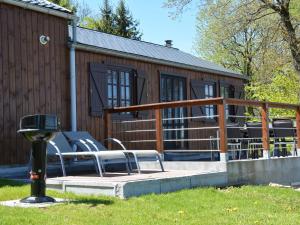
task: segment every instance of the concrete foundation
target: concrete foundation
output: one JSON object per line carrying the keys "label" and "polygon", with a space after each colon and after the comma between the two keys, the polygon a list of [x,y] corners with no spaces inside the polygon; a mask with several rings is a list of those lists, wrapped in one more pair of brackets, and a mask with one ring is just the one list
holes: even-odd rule
{"label": "concrete foundation", "polygon": [[[160,172],[159,164],[151,162],[141,162],[141,167],[144,172],[141,174],[134,173],[131,175],[116,173],[108,173],[103,177],[99,177],[97,174],[85,176],[73,176],[53,178],[47,179],[47,188],[62,191],[73,192],[81,194],[106,195],[124,198],[152,193],[158,194],[197,187],[210,186],[223,186],[247,184],[264,184],[275,183],[285,185],[300,182],[300,157],[294,156],[292,157],[276,157],[256,159],[223,161],[217,162],[212,161],[208,162],[196,161],[167,161],[163,162],[166,172]],[[81,164],[76,164],[77,168],[93,167],[92,164],[85,165]],[[5,168],[4,172],[10,168]],[[94,171],[93,169],[88,171]]]}
{"label": "concrete foundation", "polygon": [[124,174],[109,173],[104,177],[93,176],[67,177],[52,178],[47,180],[47,187],[54,190],[67,191],[82,194],[105,195],[125,198],[153,193],[158,194],[199,187],[208,186],[216,186],[214,187],[247,184],[269,184],[269,182],[287,185],[300,181],[300,157],[287,157],[285,158],[255,159],[247,160],[234,160],[226,162],[163,162],[167,172],[156,172],[160,169],[156,164],[147,162],[141,163],[141,167],[145,172],[141,174],[133,174],[129,176]]}
{"label": "concrete foundation", "polygon": [[269,159],[270,157],[270,151],[268,150],[263,150],[263,158],[265,159]]}
{"label": "concrete foundation", "polygon": [[245,160],[237,161],[230,161],[227,163],[228,185],[247,184],[267,184],[271,182],[287,185],[295,182],[300,181],[300,157],[282,157],[278,158],[276,157],[268,159]]}
{"label": "concrete foundation", "polygon": [[220,162],[227,162],[229,158],[229,157],[228,153],[220,153]]}
{"label": "concrete foundation", "polygon": [[122,174],[106,174],[106,177],[97,177],[93,176],[85,177],[63,177],[47,179],[47,189],[70,192],[81,194],[104,195],[118,197],[122,199],[137,196],[154,193],[158,194],[204,186],[224,186],[227,182],[227,176],[226,172],[206,173],[200,173],[198,172],[178,170],[179,171],[157,172],[150,172],[142,174],[134,174],[129,176]]}

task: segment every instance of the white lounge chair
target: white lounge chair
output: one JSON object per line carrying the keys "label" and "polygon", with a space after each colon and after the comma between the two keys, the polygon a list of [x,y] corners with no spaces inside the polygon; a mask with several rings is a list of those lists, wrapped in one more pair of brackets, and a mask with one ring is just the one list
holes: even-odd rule
{"label": "white lounge chair", "polygon": [[67,140],[63,134],[60,131],[53,140],[49,141],[47,149],[49,155],[54,154],[59,157],[62,169],[63,176],[66,176],[64,161],[64,157],[68,157],[72,156],[76,157],[81,156],[89,156],[94,158],[96,163],[96,167],[98,171],[100,176],[103,177],[103,173],[105,172],[104,168],[104,164],[121,163],[125,163],[128,174],[130,174],[130,171],[128,165],[127,157],[123,151],[98,151],[91,148],[84,140],[80,139],[72,143],[74,145],[79,149],[85,149],[85,151],[74,151],[72,147]]}
{"label": "white lounge chair", "polygon": [[[130,168],[132,169],[130,159],[132,155],[133,157],[137,167],[138,172],[141,173],[141,168],[139,163],[142,161],[156,161],[160,164],[161,170],[162,171],[164,171],[164,169],[161,158],[159,154],[156,150],[127,150],[120,140],[113,138],[109,138],[108,141],[113,141],[119,144],[123,150],[121,151],[127,156]],[[63,133],[71,143],[73,142],[75,143],[81,140],[85,142],[89,147],[95,151],[104,152],[111,152],[120,151],[118,150],[112,150],[110,151],[105,148],[102,144],[91,136],[88,132],[83,131],[79,131],[77,132],[63,132]]]}

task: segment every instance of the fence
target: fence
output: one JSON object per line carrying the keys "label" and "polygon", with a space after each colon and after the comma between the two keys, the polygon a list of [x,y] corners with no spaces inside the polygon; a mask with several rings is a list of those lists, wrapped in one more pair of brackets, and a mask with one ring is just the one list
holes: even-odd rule
{"label": "fence", "polygon": [[[297,131],[293,141],[297,144],[297,148],[300,148],[300,106],[298,105],[237,99],[212,98],[208,99],[189,100],[159,103],[107,109],[104,114],[105,134],[105,138],[115,137],[120,138],[130,149],[155,149],[161,153],[175,152],[179,153],[186,152],[210,152],[211,159],[216,153],[220,154],[221,161],[227,152],[233,152],[234,158],[241,158],[241,151],[245,151],[248,157],[248,152],[254,150],[263,150],[265,155],[269,155],[270,149],[270,145],[276,145],[275,140],[271,142],[270,133],[270,127],[269,108],[277,108],[295,111],[295,127],[289,128],[279,128],[282,129],[291,129]],[[246,129],[260,130],[261,137],[256,137],[261,140],[254,145],[255,142],[250,141],[251,137],[244,136],[240,137],[233,136],[233,130],[243,131],[246,123],[254,118],[261,120],[258,127],[249,127]],[[236,115],[236,109],[249,106],[257,108],[260,112],[259,116],[248,116],[243,113]],[[243,148],[242,144],[248,140],[248,146]],[[107,148],[112,149],[113,143],[109,142]],[[146,111],[149,113],[146,116],[141,114]],[[239,151],[238,156],[234,153]],[[242,139],[244,142],[238,142]],[[198,114],[202,109],[202,113]]]}

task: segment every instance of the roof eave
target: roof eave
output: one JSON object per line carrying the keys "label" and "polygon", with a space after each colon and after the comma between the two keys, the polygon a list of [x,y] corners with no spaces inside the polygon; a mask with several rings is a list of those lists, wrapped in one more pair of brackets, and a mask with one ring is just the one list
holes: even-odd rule
{"label": "roof eave", "polygon": [[242,75],[228,72],[224,71],[220,71],[202,67],[194,66],[176,62],[166,60],[162,59],[158,59],[145,56],[138,55],[130,53],[123,52],[110,49],[103,48],[79,43],[69,43],[75,47],[76,49],[83,50],[98,53],[100,53],[114,56],[137,60],[146,62],[150,62],[158,64],[177,67],[179,68],[193,70],[193,71],[206,72],[221,75],[240,79],[247,80],[248,80],[248,78]]}
{"label": "roof eave", "polygon": [[20,7],[25,9],[29,9],[35,11],[51,15],[63,18],[70,20],[73,20],[77,18],[75,14],[64,12],[57,10],[40,6],[24,2],[12,0],[0,0],[0,3],[4,3]]}

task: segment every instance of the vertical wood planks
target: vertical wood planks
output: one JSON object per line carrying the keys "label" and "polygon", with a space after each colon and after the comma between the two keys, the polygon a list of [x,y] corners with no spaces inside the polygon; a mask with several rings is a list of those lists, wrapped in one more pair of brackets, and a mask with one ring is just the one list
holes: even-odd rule
{"label": "vertical wood planks", "polygon": [[[69,113],[67,98],[69,93],[64,90],[68,89],[67,73],[66,69],[68,65],[66,54],[68,50],[66,46],[67,42],[67,21],[64,19],[6,4],[1,3],[0,6],[0,109],[0,165],[19,164],[28,163],[30,147],[28,142],[22,137],[16,133],[19,125],[19,118],[27,114],[41,113],[52,113],[64,116]],[[45,46],[41,46],[39,42],[39,36],[43,34],[50,35],[51,41]],[[67,117],[62,117],[62,124],[67,124]]]}
{"label": "vertical wood planks", "polygon": [[161,153],[162,153],[164,149],[163,138],[163,134],[162,117],[162,111],[160,109],[156,109],[155,112],[155,121],[156,127],[155,125],[156,131],[156,150]]}
{"label": "vertical wood planks", "polygon": [[268,104],[264,103],[263,104],[261,108],[262,124],[262,132],[263,148],[265,151],[269,151],[270,150],[270,146],[269,129],[269,125]]}
{"label": "vertical wood planks", "polygon": [[227,151],[227,135],[226,118],[226,112],[225,108],[226,102],[225,103],[224,99],[222,104],[218,104],[217,109],[218,109],[218,113],[219,119],[218,117],[219,132],[220,136],[219,134],[220,141],[219,139],[220,145],[220,149],[219,149],[221,153],[226,153]]}

